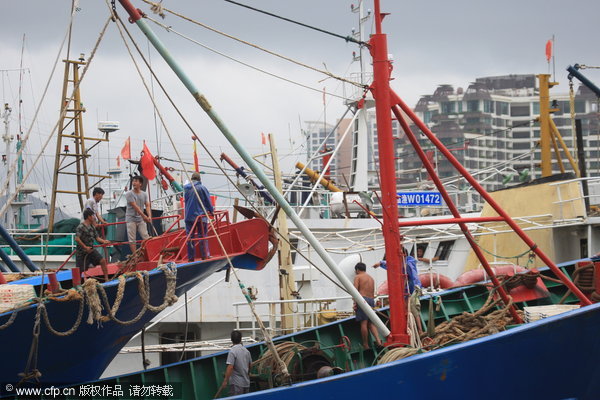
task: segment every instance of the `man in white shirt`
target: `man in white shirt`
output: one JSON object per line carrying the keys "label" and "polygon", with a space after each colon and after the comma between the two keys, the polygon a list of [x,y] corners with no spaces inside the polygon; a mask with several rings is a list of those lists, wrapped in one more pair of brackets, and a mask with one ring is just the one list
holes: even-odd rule
{"label": "man in white shirt", "polygon": [[104,224],[108,223],[102,218],[99,208],[99,204],[102,199],[105,192],[101,187],[94,188],[92,193],[92,197],[86,200],[84,204],[83,210],[87,209],[91,209],[94,213],[94,220],[95,224]]}

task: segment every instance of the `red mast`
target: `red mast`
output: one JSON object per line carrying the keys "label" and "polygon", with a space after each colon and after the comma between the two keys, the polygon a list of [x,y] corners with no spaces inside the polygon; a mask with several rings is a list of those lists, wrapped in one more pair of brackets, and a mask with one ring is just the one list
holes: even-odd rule
{"label": "red mast", "polygon": [[381,199],[383,210],[383,232],[386,254],[390,309],[390,327],[391,333],[387,340],[386,345],[394,344],[403,345],[410,343],[407,327],[407,309],[405,299],[405,287],[406,277],[403,258],[401,254],[401,239],[398,223],[398,207],[396,187],[396,166],[394,151],[395,147],[392,135],[392,123],[390,89],[389,83],[392,66],[388,59],[387,40],[386,35],[382,33],[381,22],[385,14],[381,14],[379,0],[374,0],[376,33],[369,38],[370,50],[373,60],[374,81],[370,88],[375,100],[378,138]]}

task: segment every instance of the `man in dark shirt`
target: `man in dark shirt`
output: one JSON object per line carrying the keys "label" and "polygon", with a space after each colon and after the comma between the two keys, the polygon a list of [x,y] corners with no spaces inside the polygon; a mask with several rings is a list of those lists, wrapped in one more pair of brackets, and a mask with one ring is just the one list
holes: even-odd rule
{"label": "man in dark shirt", "polygon": [[207,189],[201,182],[201,178],[199,172],[193,172],[191,179],[191,183],[184,185],[185,217],[186,233],[189,235],[193,227],[195,231],[191,234],[187,244],[188,250],[188,261],[194,261],[195,257],[195,245],[200,241],[200,254],[203,259],[210,257],[208,244],[207,240],[192,240],[202,238],[206,236],[208,228],[208,220],[205,213],[211,214],[214,212],[209,193]]}
{"label": "man in dark shirt", "polygon": [[83,213],[83,222],[77,227],[75,241],[77,242],[76,253],[76,266],[82,272],[88,269],[89,265],[100,265],[104,274],[105,281],[109,280],[106,260],[93,248],[95,240],[102,244],[107,244],[111,242],[100,237],[95,227],[95,213],[92,209],[86,208]]}

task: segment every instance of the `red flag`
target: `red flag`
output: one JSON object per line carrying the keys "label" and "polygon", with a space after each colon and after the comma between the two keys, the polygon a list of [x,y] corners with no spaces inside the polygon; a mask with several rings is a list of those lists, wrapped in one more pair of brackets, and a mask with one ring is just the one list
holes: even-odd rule
{"label": "red flag", "polygon": [[552,40],[548,40],[546,44],[545,51],[546,58],[549,63],[552,57],[553,48],[553,44]]}
{"label": "red flag", "polygon": [[124,146],[121,151],[121,156],[124,160],[128,160],[131,159],[131,150],[130,137],[127,139]]}
{"label": "red flag", "polygon": [[145,142],[144,141],[143,154],[141,158],[140,162],[142,169],[142,173],[148,180],[152,180],[156,178],[156,173],[154,168],[154,164],[153,157],[150,151]]}
{"label": "red flag", "polygon": [[264,133],[262,131],[261,134],[261,139],[262,145],[266,145],[267,141],[266,143],[266,137]]}
{"label": "red flag", "polygon": [[121,164],[120,163],[120,156],[117,156],[116,160],[117,162],[117,168],[120,168]]}
{"label": "red flag", "polygon": [[199,163],[197,151],[196,142],[194,139],[193,144],[193,154],[194,168],[195,172],[199,172]]}

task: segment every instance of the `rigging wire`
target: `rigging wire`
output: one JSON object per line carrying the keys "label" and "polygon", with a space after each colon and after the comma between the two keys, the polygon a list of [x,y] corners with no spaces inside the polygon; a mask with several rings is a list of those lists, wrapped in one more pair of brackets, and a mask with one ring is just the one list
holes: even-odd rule
{"label": "rigging wire", "polygon": [[362,46],[368,46],[368,43],[357,40],[350,36],[344,36],[319,28],[309,25],[275,14],[262,10],[231,0],[224,0],[227,2],[267,15],[295,24],[329,35],[345,40],[347,42],[352,42],[358,44]]}
{"label": "rigging wire", "polygon": [[[337,76],[330,72],[313,67],[298,61],[262,47],[216,29],[186,16],[161,6],[161,9],[190,22],[216,33],[252,47],[277,57],[303,67],[323,74],[331,78],[357,86],[357,87],[366,88],[366,86],[356,82]],[[157,4],[148,0],[141,0],[144,2],[156,8]],[[148,18],[145,14],[144,18]]]}
{"label": "rigging wire", "polygon": [[[146,16],[145,18],[170,32],[172,32],[177,35],[214,53],[247,67],[270,76],[284,81],[307,89],[321,93],[324,92],[320,89],[316,88],[307,85],[276,74],[242,61],[219,51],[196,40],[175,30],[170,26],[168,26],[150,17]],[[326,92],[327,95],[345,100],[350,100],[342,96],[328,92]]]}

